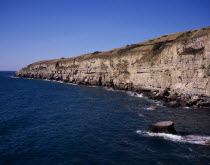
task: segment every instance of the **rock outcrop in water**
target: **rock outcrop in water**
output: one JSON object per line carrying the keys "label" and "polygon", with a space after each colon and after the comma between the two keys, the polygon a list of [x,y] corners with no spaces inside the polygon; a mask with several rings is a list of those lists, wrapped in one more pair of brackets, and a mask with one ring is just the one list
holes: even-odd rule
{"label": "rock outcrop in water", "polygon": [[155,133],[166,133],[175,134],[176,132],[175,128],[174,127],[174,123],[171,121],[161,121],[163,122],[158,122],[150,125],[148,131],[148,132]]}
{"label": "rock outcrop in water", "polygon": [[143,42],[103,52],[96,52],[76,57],[61,59],[42,61],[31,64],[17,72],[14,76],[26,78],[35,78],[42,79],[57,80],[84,85],[91,85],[112,87],[115,89],[132,90],[138,92],[142,92],[148,97],[154,99],[162,100],[169,106],[210,106],[210,27],[200,29],[166,35]]}

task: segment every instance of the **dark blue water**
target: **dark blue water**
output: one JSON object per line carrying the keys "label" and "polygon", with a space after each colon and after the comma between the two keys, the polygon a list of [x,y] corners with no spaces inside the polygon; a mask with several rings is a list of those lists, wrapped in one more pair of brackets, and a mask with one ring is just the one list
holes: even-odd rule
{"label": "dark blue water", "polygon": [[[116,91],[110,91],[101,87],[87,87],[39,80],[12,78],[13,72],[0,72],[0,164],[11,165],[32,165],[37,164],[42,165],[68,165],[127,165],[152,164],[163,165],[210,164],[210,145],[203,145],[210,137],[210,119],[209,121],[210,109],[204,109],[170,108],[159,106],[157,111],[153,111],[146,109],[151,105],[157,105],[154,101],[142,98],[131,96],[131,93]],[[177,131],[186,133],[186,136],[173,136],[149,134],[145,132],[149,124],[163,120],[170,120],[174,121]]]}

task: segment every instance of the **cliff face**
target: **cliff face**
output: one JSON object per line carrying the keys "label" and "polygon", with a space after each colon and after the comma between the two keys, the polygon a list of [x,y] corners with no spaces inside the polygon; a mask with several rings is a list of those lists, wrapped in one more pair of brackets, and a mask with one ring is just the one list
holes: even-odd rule
{"label": "cliff face", "polygon": [[152,97],[157,98],[161,95],[172,100],[182,99],[191,100],[189,104],[192,104],[193,101],[203,99],[202,104],[207,103],[208,105],[210,94],[210,27],[172,34],[163,36],[143,42],[104,52],[97,52],[76,57],[63,59],[43,61],[31,64],[17,72],[15,75],[19,77],[36,78],[56,80],[60,80],[66,82],[89,85],[96,85],[109,86],[120,89],[133,90],[150,91]]}

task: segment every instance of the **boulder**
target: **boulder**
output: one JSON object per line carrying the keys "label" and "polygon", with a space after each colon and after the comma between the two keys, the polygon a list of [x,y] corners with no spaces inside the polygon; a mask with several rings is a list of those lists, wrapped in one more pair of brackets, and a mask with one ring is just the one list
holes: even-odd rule
{"label": "boulder", "polygon": [[207,102],[203,102],[201,101],[197,103],[198,107],[210,107],[210,102],[209,101]]}
{"label": "boulder", "polygon": [[155,133],[166,133],[175,134],[176,132],[175,128],[174,127],[174,123],[171,121],[161,121],[163,122],[159,122],[151,124],[148,129],[148,132]]}
{"label": "boulder", "polygon": [[176,107],[180,106],[180,103],[176,101],[171,101],[164,104],[167,106],[172,107]]}

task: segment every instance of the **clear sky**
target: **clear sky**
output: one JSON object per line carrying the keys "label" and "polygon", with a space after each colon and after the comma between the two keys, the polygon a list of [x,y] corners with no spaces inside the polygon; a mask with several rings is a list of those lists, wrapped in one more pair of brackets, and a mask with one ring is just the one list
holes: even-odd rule
{"label": "clear sky", "polygon": [[210,26],[210,0],[0,0],[0,70],[17,70],[27,65],[37,61],[51,59],[76,56],[96,51],[103,51],[139,42],[162,35],[176,32],[200,28]]}

